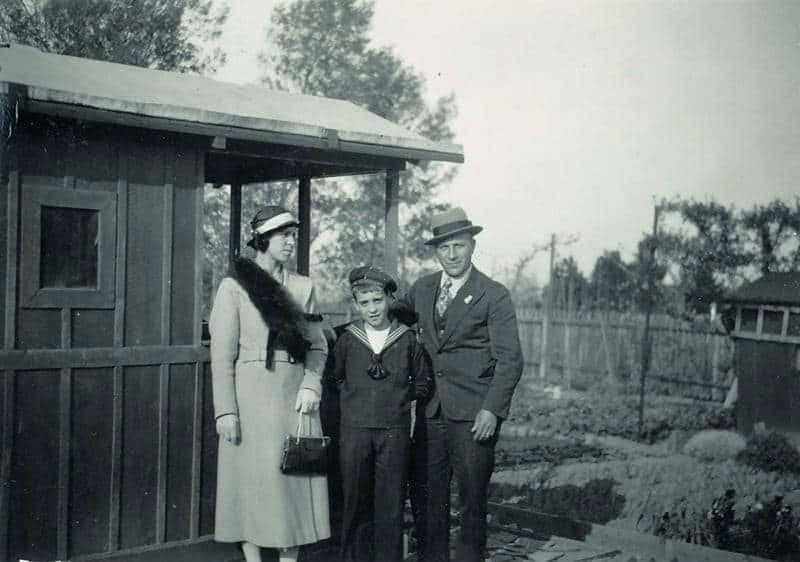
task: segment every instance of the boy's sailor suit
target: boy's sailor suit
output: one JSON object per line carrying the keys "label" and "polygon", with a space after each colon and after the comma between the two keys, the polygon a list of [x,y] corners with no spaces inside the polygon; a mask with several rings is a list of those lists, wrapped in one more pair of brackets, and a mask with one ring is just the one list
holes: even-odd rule
{"label": "boy's sailor suit", "polygon": [[422,345],[418,343],[415,332],[402,323],[393,320],[381,349],[376,354],[371,345],[363,321],[356,321],[348,325],[336,342],[334,376],[339,386],[341,415],[340,461],[343,478],[342,555],[344,561],[378,560],[392,562],[402,560],[402,533],[406,478],[410,449],[411,404],[413,400],[426,398],[431,392],[433,383],[430,360]]}

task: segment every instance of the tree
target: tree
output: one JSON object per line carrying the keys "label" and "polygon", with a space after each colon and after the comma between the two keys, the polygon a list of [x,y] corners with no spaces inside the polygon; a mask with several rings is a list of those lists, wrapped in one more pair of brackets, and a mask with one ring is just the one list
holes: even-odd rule
{"label": "tree", "polygon": [[590,277],[589,291],[592,297],[594,307],[603,310],[628,311],[636,309],[638,289],[638,273],[637,268],[625,263],[619,251],[607,251],[597,258]]}
{"label": "tree", "polygon": [[554,266],[552,279],[553,281],[552,288],[548,285],[545,289],[546,294],[552,290],[552,305],[557,309],[564,309],[573,310],[580,309],[588,305],[590,290],[589,283],[578,267],[573,257],[569,256],[558,261]]}
{"label": "tree", "polygon": [[49,52],[171,71],[211,72],[225,61],[225,55],[218,47],[209,49],[204,45],[213,44],[219,37],[228,12],[226,7],[216,6],[214,0],[4,0],[0,5],[0,37],[29,45]]}
{"label": "tree", "polygon": [[[260,57],[265,68],[264,82],[272,87],[302,93],[350,100],[366,109],[434,141],[450,141],[454,137],[451,125],[456,115],[455,98],[451,95],[440,98],[430,106],[424,99],[424,78],[387,48],[370,46],[369,32],[373,14],[373,2],[354,0],[295,0],[277,6],[273,12],[268,39],[271,50]],[[333,283],[341,279],[348,269],[361,263],[380,262],[383,257],[383,233],[384,179],[381,174],[349,180],[315,183],[313,221],[324,235],[315,237],[313,257],[319,271]],[[456,170],[455,166],[435,163],[422,163],[403,174],[400,195],[401,210],[400,273],[406,280],[426,265],[429,254],[422,242],[429,215],[445,207],[435,201],[438,190],[452,179]]]}
{"label": "tree", "polygon": [[[758,267],[762,274],[777,271],[796,270],[800,265],[800,247],[797,243],[797,239],[800,234],[800,199],[796,199],[793,209],[781,200],[775,200],[766,205],[758,205],[742,213],[741,221],[748,234],[750,243],[748,252],[751,260]],[[788,248],[790,241],[794,241],[794,249]]]}

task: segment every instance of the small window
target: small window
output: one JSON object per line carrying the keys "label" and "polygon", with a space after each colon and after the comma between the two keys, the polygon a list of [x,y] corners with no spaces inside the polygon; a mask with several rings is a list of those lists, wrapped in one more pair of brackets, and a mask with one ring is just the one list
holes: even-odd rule
{"label": "small window", "polygon": [[763,312],[762,334],[779,335],[783,334],[782,333],[784,311],[765,310]]}
{"label": "small window", "polygon": [[87,288],[96,289],[98,285],[98,237],[99,211],[91,209],[79,209],[44,206],[41,210],[40,284],[40,288]]}
{"label": "small window", "polygon": [[741,318],[740,331],[745,332],[755,332],[757,327],[758,309],[752,308],[742,308],[741,313]]}
{"label": "small window", "polygon": [[22,235],[21,270],[22,278],[21,289],[22,305],[27,308],[58,308],[69,307],[92,308],[114,308],[114,272],[116,233],[116,194],[112,192],[57,188],[31,184],[22,191],[21,231]]}
{"label": "small window", "polygon": [[789,317],[787,331],[787,335],[790,336],[800,337],[800,313],[790,312]]}

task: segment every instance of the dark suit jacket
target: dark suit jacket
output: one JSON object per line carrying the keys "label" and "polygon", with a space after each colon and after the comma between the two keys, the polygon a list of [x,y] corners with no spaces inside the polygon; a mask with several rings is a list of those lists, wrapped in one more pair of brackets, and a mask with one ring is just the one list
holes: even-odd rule
{"label": "dark suit jacket", "polygon": [[441,404],[443,417],[454,420],[473,420],[479,410],[486,409],[504,420],[508,416],[512,395],[522,373],[523,361],[515,312],[508,290],[473,267],[469,277],[448,308],[446,325],[442,334],[437,330],[434,315],[435,300],[442,273],[438,272],[421,278],[412,286],[407,295],[408,302],[418,315],[418,334],[431,358],[435,382],[435,392],[426,405],[426,415],[431,417]]}

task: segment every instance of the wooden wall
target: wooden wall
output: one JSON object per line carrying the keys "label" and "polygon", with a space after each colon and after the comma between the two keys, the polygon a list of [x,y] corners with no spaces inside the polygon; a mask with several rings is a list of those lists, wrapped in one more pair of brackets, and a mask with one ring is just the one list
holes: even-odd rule
{"label": "wooden wall", "polygon": [[[0,183],[0,261],[6,274],[0,278],[0,327],[5,347],[0,353],[1,440],[11,448],[1,476],[12,483],[9,494],[0,497],[0,553],[27,559],[60,559],[160,545],[200,537],[213,531],[216,450],[207,349],[200,345],[200,297],[202,234],[203,151],[186,138],[27,115],[17,132],[15,153],[6,158],[10,171]],[[114,261],[114,298],[111,308],[78,307],[28,308],[19,302],[20,261],[20,194],[33,186],[112,193],[116,196],[115,255],[100,257]]]}
{"label": "wooden wall", "polygon": [[768,430],[800,432],[800,410],[796,407],[800,400],[800,381],[795,365],[796,344],[761,341],[737,338],[735,342],[735,368],[738,378],[738,391],[737,422],[741,431],[752,431],[756,423],[763,422]]}

